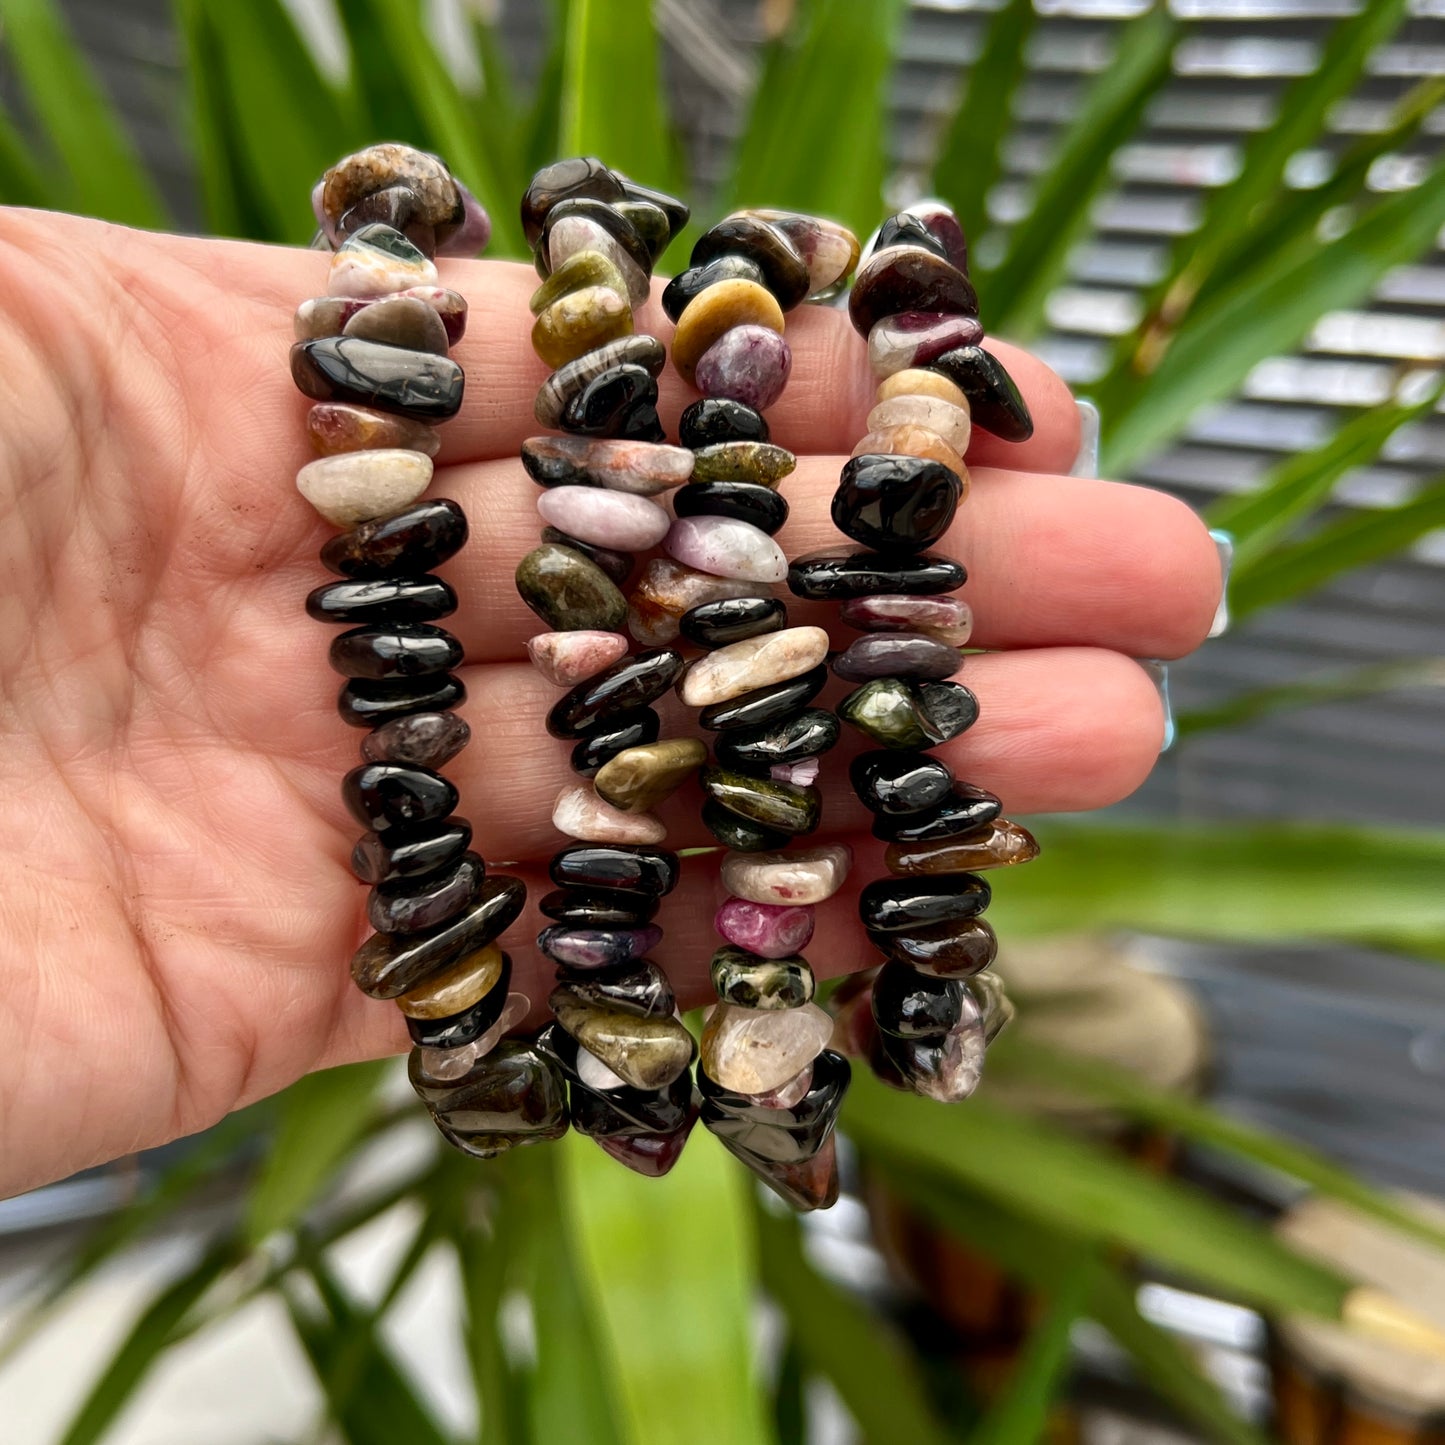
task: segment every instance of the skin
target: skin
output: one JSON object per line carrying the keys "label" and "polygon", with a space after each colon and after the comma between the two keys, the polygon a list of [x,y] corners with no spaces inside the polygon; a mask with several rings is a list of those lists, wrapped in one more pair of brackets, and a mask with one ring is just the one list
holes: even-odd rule
{"label": "skin", "polygon": [[[0,562],[0,836],[7,846],[0,914],[0,1195],[195,1131],[311,1071],[406,1048],[400,1015],[352,988],[346,962],[364,933],[364,893],[345,865],[357,828],[339,803],[337,780],[357,759],[359,735],[336,718],[326,630],[302,613],[303,596],[326,577],[315,554],[331,531],[296,493],[290,478],[307,459],[305,406],[287,376],[291,310],[325,288],[327,258],[312,252],[136,233],[79,218],[9,210],[0,214]],[[941,756],[1018,813],[1105,807],[1138,787],[1156,759],[1164,725],[1153,685],[1131,656],[1183,656],[1203,641],[1221,589],[1216,554],[1201,523],[1180,503],[1147,489],[1065,477],[1078,444],[1076,414],[1064,384],[1033,357],[998,343],[1038,422],[1032,441],[1012,447],[976,431],[969,456],[974,488],[945,547],[968,565],[978,645],[999,651],[966,664],[983,719]],[[512,589],[513,566],[536,539],[535,489],[515,459],[544,370],[527,345],[531,272],[507,263],[442,261],[442,280],[470,298],[470,329],[455,354],[468,373],[467,403],[446,433],[432,494],[456,497],[472,518],[472,541],[444,572],[459,590],[473,746],[449,766],[489,861],[514,860],[534,899],[546,892],[545,860],[559,841],[548,819],[569,751],[537,726],[556,694],[525,662],[524,640],[539,628]],[[789,316],[794,379],[770,417],[775,440],[801,453],[786,489],[793,517],[778,538],[790,555],[834,542],[827,499],[873,399],[862,343],[841,313],[809,309]],[[852,884],[821,913],[813,955],[832,973],[871,962],[849,901],[881,861],[845,779],[851,741],[826,761],[824,838],[847,837],[859,854]],[[665,958],[685,1007],[706,1001],[717,865],[699,857],[661,911]],[[520,988],[543,1000],[549,976],[529,941],[540,925],[534,909],[508,934]],[[704,845],[692,786],[662,807],[673,847]],[[671,432],[690,393],[668,372],[662,412]],[[668,340],[671,329],[654,300],[637,325]],[[831,608],[798,606],[795,620],[827,622]],[[670,730],[692,726],[676,704]]]}

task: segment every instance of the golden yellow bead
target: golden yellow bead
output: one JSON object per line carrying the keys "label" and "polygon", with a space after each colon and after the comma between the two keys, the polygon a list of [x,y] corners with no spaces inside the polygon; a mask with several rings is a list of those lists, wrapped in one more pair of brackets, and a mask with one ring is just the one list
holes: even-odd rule
{"label": "golden yellow bead", "polygon": [[452,967],[399,996],[396,1002],[402,1013],[409,1017],[426,1020],[449,1018],[464,1011],[481,1000],[500,980],[503,964],[503,952],[498,944],[492,943],[464,957]]}
{"label": "golden yellow bead", "polygon": [[905,395],[931,396],[967,409],[969,404],[963,391],[942,374],[922,368],[906,368],[885,378],[877,388],[876,401],[881,402]]}
{"label": "golden yellow bead", "polygon": [[691,385],[697,364],[712,345],[727,331],[743,325],[759,325],[780,334],[785,330],[784,316],[778,302],[763,285],[744,279],[728,279],[707,287],[686,306],[678,320],[672,343],[672,356],[677,372]]}
{"label": "golden yellow bead", "polygon": [[555,370],[606,343],[632,333],[633,317],[627,297],[610,287],[590,286],[567,294],[546,307],[538,316],[532,331],[532,345],[538,356]]}

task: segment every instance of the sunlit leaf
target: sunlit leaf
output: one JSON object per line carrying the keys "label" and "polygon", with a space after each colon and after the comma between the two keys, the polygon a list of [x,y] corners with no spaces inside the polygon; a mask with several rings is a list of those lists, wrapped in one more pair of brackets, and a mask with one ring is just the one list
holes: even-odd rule
{"label": "sunlit leaf", "polygon": [[430,150],[434,143],[427,124],[414,102],[410,88],[397,83],[396,64],[389,45],[388,34],[373,0],[335,0],[336,10],[349,55],[352,85],[373,138],[399,141]]}

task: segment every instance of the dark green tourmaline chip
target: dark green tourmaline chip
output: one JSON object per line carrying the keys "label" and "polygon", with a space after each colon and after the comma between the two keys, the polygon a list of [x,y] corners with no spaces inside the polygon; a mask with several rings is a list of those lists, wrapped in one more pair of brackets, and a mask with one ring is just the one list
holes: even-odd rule
{"label": "dark green tourmaline chip", "polygon": [[711,983],[720,1000],[746,1008],[779,1009],[797,1008],[811,1001],[815,988],[814,975],[806,960],[799,956],[770,959],[761,957],[731,944],[718,949],[711,961]]}
{"label": "dark green tourmaline chip", "polygon": [[468,525],[462,509],[450,498],[422,501],[386,517],[365,522],[328,540],[321,549],[320,560],[330,571],[344,577],[367,580],[403,577],[425,572],[454,556],[468,539]]}
{"label": "dark green tourmaline chip", "polygon": [[556,1060],[572,1086],[572,1122],[578,1131],[594,1138],[637,1132],[669,1133],[685,1124],[691,1106],[692,1084],[689,1070],[684,1070],[668,1085],[657,1090],[642,1090],[630,1086],[598,1092],[582,1082],[577,1070],[577,1043],[559,1024],[549,1024],[538,1037],[537,1047]]}
{"label": "dark green tourmaline chip", "polygon": [[585,1007],[614,1009],[650,1018],[671,1016],[676,1007],[676,998],[670,982],[656,963],[644,960],[632,969],[589,976],[575,973],[558,974],[563,980],[550,996],[549,1005],[555,1013],[558,1003],[574,1003]]}
{"label": "dark green tourmaline chip", "polygon": [[873,1012],[879,1028],[897,1037],[924,1040],[940,1040],[961,1020],[967,994],[963,980],[924,973],[903,962],[891,960],[880,969],[873,986]]}
{"label": "dark green tourmaline chip", "polygon": [[986,910],[991,897],[990,885],[979,875],[961,873],[923,878],[886,878],[875,880],[864,887],[859,899],[859,916],[867,930],[887,933],[896,933],[943,923],[971,919]]}
{"label": "dark green tourmaline chip", "polygon": [[409,1079],[418,1096],[427,1104],[445,1137],[464,1152],[487,1159],[514,1146],[558,1138],[567,1131],[566,1083],[559,1065],[536,1045],[520,1039],[504,1039],[465,1076],[457,1081],[439,1081],[426,1074],[419,1052],[413,1051],[408,1064]]}
{"label": "dark green tourmaline chip", "polygon": [[340,336],[294,343],[291,349],[291,372],[298,389],[313,400],[349,402],[423,422],[442,422],[456,415],[462,404],[464,381],[461,367],[448,357],[409,350],[359,338]]}
{"label": "dark green tourmaline chip", "polygon": [[755,728],[735,729],[720,733],[714,743],[714,757],[720,766],[739,771],[767,774],[772,767],[800,762],[828,751],[838,743],[841,730],[837,717],[831,712],[811,708],[795,712],[780,721]]}
{"label": "dark green tourmaline chip", "polygon": [[516,570],[516,586],[525,603],[554,631],[598,630],[615,632],[621,630],[626,622],[627,602],[618,588],[594,562],[573,549],[546,542],[523,557]]}
{"label": "dark green tourmaline chip", "polygon": [[[838,716],[885,748],[919,751],[936,746],[963,732],[977,717],[977,704],[970,692],[956,684],[930,684],[922,687],[900,679],[876,679],[848,694],[837,706]],[[934,699],[927,690],[932,687],[957,688]]]}
{"label": "dark green tourmaline chip", "polygon": [[582,737],[609,719],[647,706],[671,688],[687,664],[681,653],[665,649],[627,657],[571,689],[549,711],[546,722],[547,729],[555,738],[570,739]]}
{"label": "dark green tourmaline chip", "polygon": [[540,540],[578,552],[592,562],[620,589],[627,581],[635,565],[635,555],[584,542],[552,526],[546,526],[540,532]]}
{"label": "dark green tourmaline chip", "polygon": [[775,851],[788,846],[793,835],[753,823],[728,810],[709,798],[704,801],[701,811],[701,820],[715,839],[724,846],[738,852]]}
{"label": "dark green tourmaline chip", "polygon": [[821,793],[814,787],[802,787],[714,767],[702,769],[700,777],[703,789],[708,798],[731,813],[758,827],[792,836],[810,833],[818,826],[821,814]]}

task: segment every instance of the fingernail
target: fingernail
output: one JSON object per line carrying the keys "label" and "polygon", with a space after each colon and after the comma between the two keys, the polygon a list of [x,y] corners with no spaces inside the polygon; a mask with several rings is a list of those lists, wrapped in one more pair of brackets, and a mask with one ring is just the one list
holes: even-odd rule
{"label": "fingernail", "polygon": [[1177,732],[1170,691],[1169,666],[1166,662],[1156,659],[1137,659],[1140,665],[1152,679],[1160,699],[1164,716],[1164,732],[1160,750],[1161,754],[1171,749],[1176,739]]}
{"label": "fingernail", "polygon": [[1074,477],[1084,479],[1097,479],[1099,471],[1100,415],[1095,403],[1077,398],[1075,402],[1080,424],[1080,443],[1078,453],[1068,474]]}
{"label": "fingernail", "polygon": [[1222,584],[1220,601],[1207,636],[1213,639],[1226,633],[1230,625],[1228,591],[1234,556],[1235,540],[1232,533],[1219,529],[1212,529],[1209,534],[1216,546],[1221,572]]}

